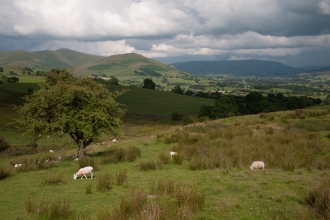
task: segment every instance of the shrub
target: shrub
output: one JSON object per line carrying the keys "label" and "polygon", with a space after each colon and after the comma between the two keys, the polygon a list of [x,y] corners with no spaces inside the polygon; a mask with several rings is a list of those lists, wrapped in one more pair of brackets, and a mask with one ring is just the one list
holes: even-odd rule
{"label": "shrub", "polygon": [[111,176],[108,174],[105,174],[101,175],[101,176],[97,178],[96,187],[97,191],[105,192],[111,189],[112,188],[111,185]]}
{"label": "shrub", "polygon": [[184,117],[182,113],[176,112],[175,112],[171,114],[171,120],[176,121],[181,121],[183,118]]}
{"label": "shrub", "polygon": [[186,125],[194,123],[194,119],[189,116],[187,116],[183,118],[183,124]]}
{"label": "shrub", "polygon": [[0,135],[0,152],[7,150],[10,146],[6,140]]}

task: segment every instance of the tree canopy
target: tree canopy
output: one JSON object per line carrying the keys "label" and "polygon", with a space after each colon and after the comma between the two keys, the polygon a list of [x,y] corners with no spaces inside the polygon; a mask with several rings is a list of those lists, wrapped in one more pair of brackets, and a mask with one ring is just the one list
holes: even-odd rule
{"label": "tree canopy", "polygon": [[55,133],[59,135],[66,133],[74,140],[78,147],[78,157],[85,157],[85,148],[99,137],[103,133],[110,133],[116,130],[120,126],[124,111],[119,104],[113,99],[123,92],[118,92],[112,93],[102,85],[96,82],[91,77],[86,77],[78,78],[66,70],[54,69],[46,74],[46,82],[40,84],[40,89],[25,97],[25,104],[17,109],[20,116],[16,121],[21,127],[25,128],[26,132],[32,134],[36,141],[40,135],[46,135]]}
{"label": "tree canopy", "polygon": [[145,79],[144,80],[142,88],[153,89],[155,89],[156,85],[155,84],[152,80],[153,79],[147,79],[149,78]]}

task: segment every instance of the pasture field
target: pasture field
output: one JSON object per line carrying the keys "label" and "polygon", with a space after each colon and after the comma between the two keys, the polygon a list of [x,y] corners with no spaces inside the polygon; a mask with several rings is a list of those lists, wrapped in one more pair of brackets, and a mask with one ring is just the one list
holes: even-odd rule
{"label": "pasture field", "polygon": [[[137,189],[146,193],[146,204],[162,204],[170,210],[185,210],[186,215],[181,216],[174,212],[170,215],[152,219],[295,219],[321,219],[313,211],[305,199],[313,185],[327,178],[330,173],[330,146],[329,141],[330,123],[327,119],[330,114],[328,110],[310,109],[237,117],[182,126],[160,125],[152,125],[150,129],[144,125],[124,125],[122,138],[115,142],[110,141],[111,136],[99,145],[95,143],[87,147],[87,153],[90,157],[89,162],[93,162],[95,169],[93,179],[81,179],[73,180],[73,173],[78,171],[80,162],[75,161],[69,156],[77,151],[74,145],[53,148],[54,154],[47,153],[53,146],[44,144],[33,150],[34,154],[19,155],[20,148],[0,153],[0,168],[6,167],[12,175],[0,180],[1,195],[0,200],[0,214],[7,219],[46,219],[31,210],[33,205],[41,209],[40,201],[46,204],[62,203],[69,212],[67,219],[107,219],[104,214],[118,207],[128,207],[126,201],[135,195],[130,192]],[[155,184],[161,182],[171,181],[175,184],[186,186],[192,185],[203,192],[205,199],[201,206],[192,213],[177,202],[178,196],[167,194],[158,194],[155,190]],[[132,161],[105,162],[110,151],[116,149],[128,149],[133,147],[139,148],[141,155]],[[43,160],[39,158],[49,158],[58,161],[32,170],[18,169],[13,168],[14,163]],[[97,190],[101,179],[106,175],[110,176],[111,187],[103,192]],[[263,160],[266,165],[265,170],[249,170],[248,166],[255,160]],[[123,184],[116,184],[115,177],[125,170],[127,177]],[[153,215],[147,207],[140,212],[160,217],[161,209],[153,209]],[[172,150],[178,152],[179,157],[170,159],[169,154]],[[53,175],[58,182],[49,181]],[[135,132],[140,130],[140,135],[136,137]],[[155,164],[148,168],[145,164]]]}

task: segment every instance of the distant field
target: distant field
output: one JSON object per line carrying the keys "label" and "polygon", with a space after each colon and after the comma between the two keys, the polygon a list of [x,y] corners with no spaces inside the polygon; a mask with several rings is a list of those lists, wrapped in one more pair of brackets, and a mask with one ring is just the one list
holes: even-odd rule
{"label": "distant field", "polygon": [[181,95],[170,92],[138,88],[133,86],[131,87],[111,87],[110,90],[112,91],[123,88],[129,90],[123,95],[118,97],[117,100],[120,103],[125,104],[127,109],[127,113],[132,113],[137,114],[148,115],[169,116],[174,112],[179,112],[185,114],[196,114],[199,112],[201,105],[214,105],[214,99],[208,99]]}
{"label": "distant field", "polygon": [[18,92],[27,93],[28,89],[30,88],[34,89],[34,90],[38,88],[38,84],[34,83],[6,83],[8,84],[4,84],[0,85],[0,89],[4,89],[6,90]]}
{"label": "distant field", "polygon": [[40,76],[20,76],[18,77],[19,79],[19,83],[37,83],[44,82],[44,78]]}

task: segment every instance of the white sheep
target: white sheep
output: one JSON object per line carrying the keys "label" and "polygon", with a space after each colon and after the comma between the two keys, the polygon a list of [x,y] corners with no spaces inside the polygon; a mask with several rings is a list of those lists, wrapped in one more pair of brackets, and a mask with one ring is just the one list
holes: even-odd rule
{"label": "white sheep", "polygon": [[49,150],[50,153],[54,153],[54,151],[53,150]]}
{"label": "white sheep", "polygon": [[21,164],[15,164],[14,167],[17,168],[21,167],[23,165]]}
{"label": "white sheep", "polygon": [[112,143],[113,142],[117,141],[117,139],[112,139]]}
{"label": "white sheep", "polygon": [[177,155],[177,152],[171,151],[170,154],[171,158],[175,155]]}
{"label": "white sheep", "polygon": [[91,178],[93,178],[93,172],[92,174],[93,168],[94,167],[89,166],[79,169],[79,171],[73,175],[74,180],[76,180],[79,175],[81,175],[81,180],[84,176],[87,179],[86,173],[87,174],[91,173],[89,174],[91,174]]}
{"label": "white sheep", "polygon": [[260,169],[264,170],[265,166],[264,162],[260,161],[254,161],[251,165],[250,167],[249,165],[250,170],[256,169]]}

